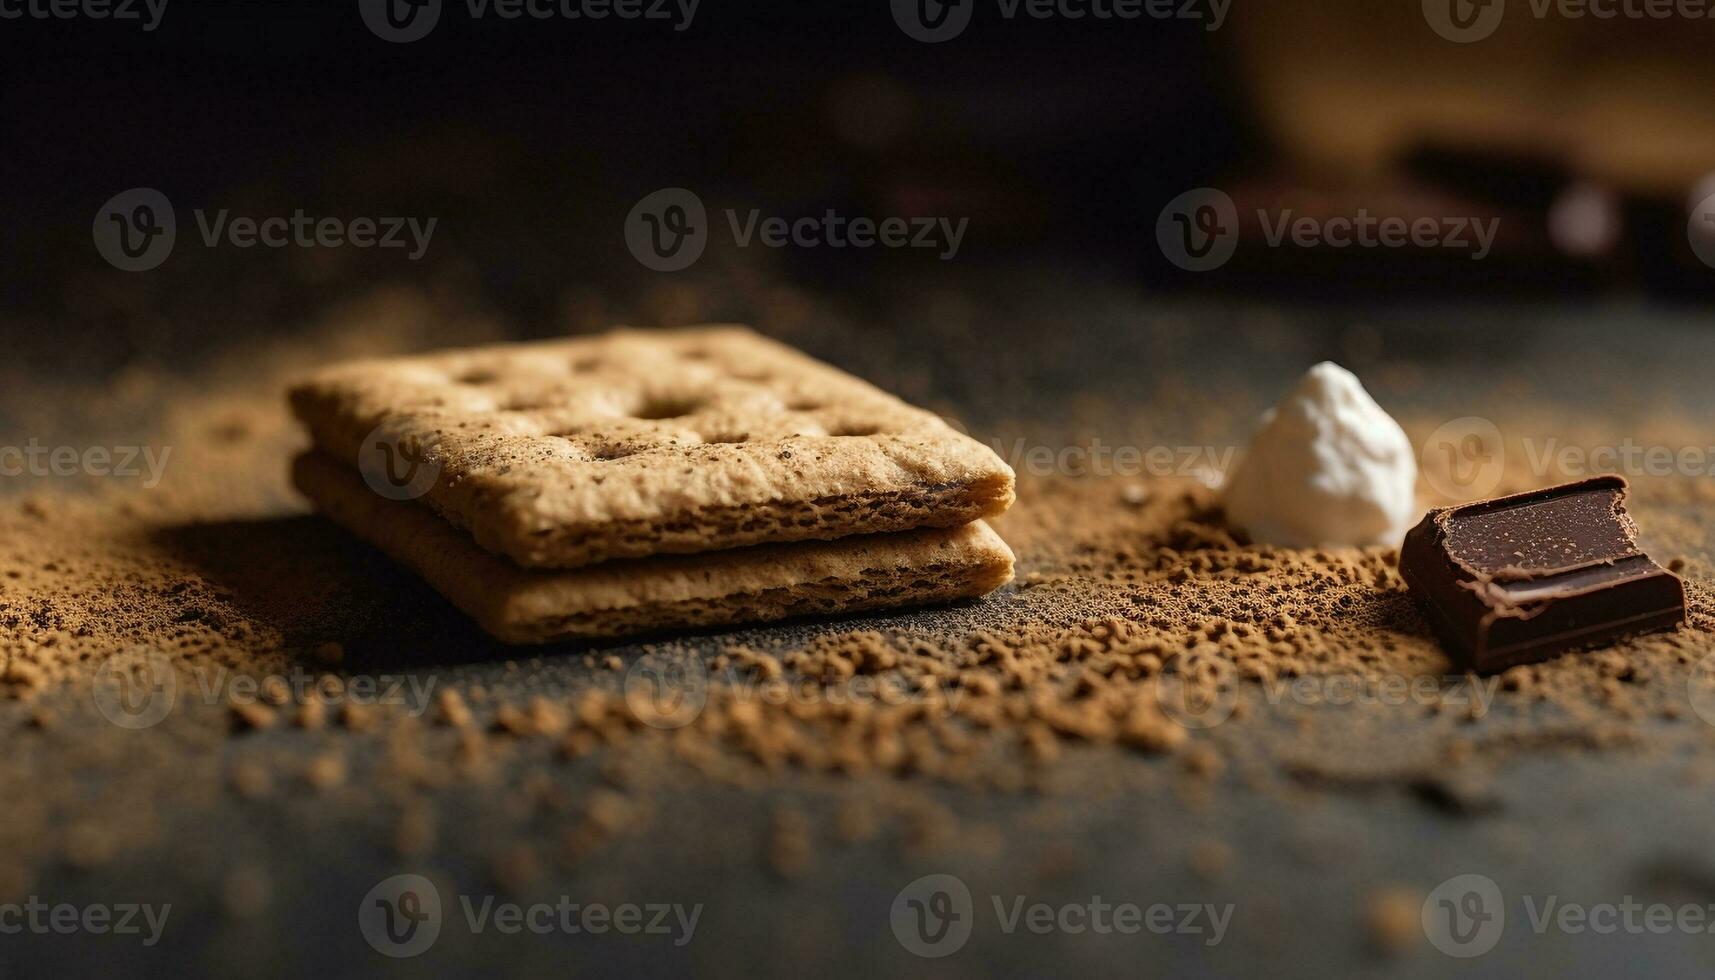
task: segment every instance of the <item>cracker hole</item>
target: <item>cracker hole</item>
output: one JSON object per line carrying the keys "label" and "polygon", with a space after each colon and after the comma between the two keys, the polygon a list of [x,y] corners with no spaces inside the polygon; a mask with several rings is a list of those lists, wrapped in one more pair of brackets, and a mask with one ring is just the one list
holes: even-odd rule
{"label": "cracker hole", "polygon": [[595,370],[603,365],[602,359],[594,356],[587,356],[574,359],[568,365],[571,371],[582,373]]}
{"label": "cracker hole", "polygon": [[598,461],[614,461],[636,455],[642,451],[641,447],[623,444],[612,444],[589,450],[592,459]]}
{"label": "cracker hole", "polygon": [[484,385],[493,383],[499,379],[499,374],[491,368],[479,367],[465,370],[454,377],[455,382],[468,385]]}
{"label": "cracker hole", "polygon": [[860,423],[851,423],[834,427],[829,430],[829,435],[835,437],[860,437],[878,435],[881,431],[881,427],[877,425]]}
{"label": "cracker hole", "polygon": [[699,401],[689,398],[659,397],[645,400],[638,408],[631,413],[633,417],[642,420],[663,420],[681,417],[691,413],[699,407]]}
{"label": "cracker hole", "polygon": [[816,411],[823,407],[823,403],[816,399],[804,397],[797,397],[786,402],[786,408],[791,411],[800,412]]}

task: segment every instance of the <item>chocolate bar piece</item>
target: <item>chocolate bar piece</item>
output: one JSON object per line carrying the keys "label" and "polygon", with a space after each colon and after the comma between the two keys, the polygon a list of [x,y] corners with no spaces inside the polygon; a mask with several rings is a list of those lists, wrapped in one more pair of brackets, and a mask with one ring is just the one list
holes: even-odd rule
{"label": "chocolate bar piece", "polygon": [[1474,671],[1489,672],[1640,633],[1678,627],[1686,618],[1683,582],[1643,553],[1636,542],[1636,527],[1623,505],[1628,484],[1619,476],[1603,476],[1542,490],[1433,510],[1405,536],[1399,570],[1437,631]]}

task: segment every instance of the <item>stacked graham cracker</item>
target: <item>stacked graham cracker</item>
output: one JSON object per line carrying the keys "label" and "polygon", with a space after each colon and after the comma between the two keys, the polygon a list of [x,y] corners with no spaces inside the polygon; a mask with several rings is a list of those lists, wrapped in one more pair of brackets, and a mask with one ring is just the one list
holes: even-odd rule
{"label": "stacked graham cracker", "polygon": [[503,642],[532,643],[935,603],[984,594],[1009,581],[1014,556],[981,518],[1004,512],[1014,498],[1013,473],[990,449],[875,387],[742,327],[711,327],[676,331],[618,331],[604,336],[498,346],[342,364],[321,371],[291,390],[291,405],[315,443],[294,465],[294,483],[329,517],[408,566]]}

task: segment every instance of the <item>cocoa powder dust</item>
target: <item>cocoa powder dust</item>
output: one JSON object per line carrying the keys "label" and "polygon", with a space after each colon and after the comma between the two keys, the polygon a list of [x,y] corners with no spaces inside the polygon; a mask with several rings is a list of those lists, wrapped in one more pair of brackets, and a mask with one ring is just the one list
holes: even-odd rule
{"label": "cocoa powder dust", "polygon": [[[0,675],[12,748],[0,766],[0,795],[17,802],[0,821],[0,891],[17,892],[45,867],[102,865],[131,848],[181,848],[189,861],[213,864],[166,834],[165,811],[247,801],[325,800],[370,816],[364,832],[402,855],[434,854],[448,834],[436,791],[458,783],[493,787],[497,807],[556,815],[548,832],[520,817],[484,844],[496,881],[522,889],[545,863],[575,864],[617,837],[647,829],[661,793],[703,783],[756,788],[787,782],[833,806],[828,820],[808,820],[813,801],[782,802],[756,858],[785,879],[816,867],[818,850],[893,836],[904,848],[995,847],[992,828],[968,824],[922,788],[950,785],[1017,798],[1095,799],[1120,787],[1198,796],[1212,780],[1239,779],[1288,806],[1322,791],[1401,791],[1447,812],[1481,812],[1494,768],[1518,752],[1668,752],[1703,735],[1685,692],[1715,626],[1704,547],[1710,481],[1636,481],[1630,504],[1654,556],[1688,578],[1691,626],[1479,680],[1453,669],[1414,606],[1388,550],[1282,550],[1245,544],[1226,528],[1215,491],[1196,479],[1021,475],[1016,508],[995,524],[1019,556],[1017,583],[986,600],[945,609],[586,648],[505,649],[490,642],[420,583],[306,510],[285,485],[286,462],[299,443],[279,396],[290,373],[334,357],[494,337],[492,322],[431,315],[422,297],[383,293],[334,316],[306,341],[215,365],[196,381],[141,375],[117,395],[116,415],[145,405],[143,442],[173,449],[162,482],[42,480],[0,499]],[[115,655],[164,657],[177,673],[175,711],[142,740],[103,719],[98,696]],[[264,867],[241,864],[212,874],[234,915],[253,915],[267,904]],[[1382,945],[1403,945],[1405,902],[1377,899],[1370,913]],[[1186,853],[1198,875],[1218,878],[1232,857],[1229,843],[1205,838]],[[600,773],[596,791],[568,796],[554,772],[589,763]],[[398,698],[354,694],[374,678],[399,682]],[[1535,485],[1528,472],[1507,471],[1498,492]],[[1415,438],[1435,423],[1402,419]]]}

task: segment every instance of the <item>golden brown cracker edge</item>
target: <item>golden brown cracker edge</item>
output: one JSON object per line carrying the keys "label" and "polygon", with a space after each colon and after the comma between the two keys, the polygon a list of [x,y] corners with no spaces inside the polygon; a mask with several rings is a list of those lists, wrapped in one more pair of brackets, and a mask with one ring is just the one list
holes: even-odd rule
{"label": "golden brown cracker edge", "polygon": [[476,546],[461,532],[416,502],[390,500],[371,491],[354,471],[321,453],[306,453],[293,462],[293,482],[325,515],[414,571],[498,639],[517,644],[774,621],[790,618],[934,604],[983,595],[1010,581],[1014,558],[1009,548],[989,526],[979,521],[960,526],[748,548],[724,552],[630,560],[573,570],[525,570]]}

